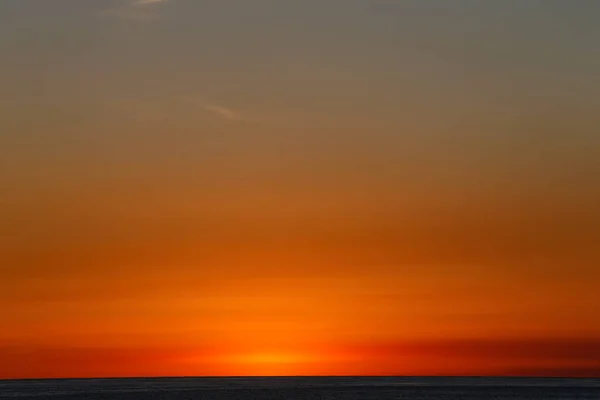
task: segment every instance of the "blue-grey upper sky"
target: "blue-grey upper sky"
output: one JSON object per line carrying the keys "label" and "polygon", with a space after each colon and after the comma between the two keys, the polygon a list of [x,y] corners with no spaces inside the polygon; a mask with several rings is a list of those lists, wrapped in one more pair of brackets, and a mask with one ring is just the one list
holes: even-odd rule
{"label": "blue-grey upper sky", "polygon": [[36,180],[64,186],[101,184],[110,186],[127,177],[185,188],[209,186],[218,191],[307,191],[370,192],[378,201],[430,197],[443,192],[458,201],[470,191],[495,196],[516,192],[521,196],[587,196],[598,187],[600,71],[600,5],[595,1],[520,1],[270,0],[87,0],[1,0],[0,5],[0,50],[2,54],[0,134],[4,181],[33,190]]}
{"label": "blue-grey upper sky", "polygon": [[300,215],[330,202],[383,209],[392,214],[441,208],[449,212],[467,212],[471,203],[484,210],[502,205],[528,213],[550,203],[586,214],[593,211],[598,188],[600,149],[600,49],[600,6],[596,1],[366,0],[153,0],[1,0],[0,5],[0,48],[2,60],[0,103],[0,149],[4,167],[1,171],[10,209],[26,207],[20,196],[31,195],[31,203],[58,202],[72,192],[102,197],[103,192],[131,191],[134,199],[156,192],[157,203],[208,202],[202,210],[218,208],[225,214],[238,212],[236,202],[226,207],[221,199],[247,195],[256,209],[239,212],[246,216],[280,208],[293,198]]}

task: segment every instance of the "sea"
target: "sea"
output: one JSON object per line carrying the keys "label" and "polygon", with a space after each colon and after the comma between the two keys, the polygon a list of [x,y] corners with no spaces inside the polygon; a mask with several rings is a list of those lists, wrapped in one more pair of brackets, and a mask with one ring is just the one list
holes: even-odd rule
{"label": "sea", "polygon": [[425,377],[239,377],[235,378],[146,378],[124,379],[70,379],[48,380],[10,380],[0,381],[0,399],[71,400],[271,400],[409,400],[467,400],[484,399],[543,400],[600,399],[600,379],[542,378]]}

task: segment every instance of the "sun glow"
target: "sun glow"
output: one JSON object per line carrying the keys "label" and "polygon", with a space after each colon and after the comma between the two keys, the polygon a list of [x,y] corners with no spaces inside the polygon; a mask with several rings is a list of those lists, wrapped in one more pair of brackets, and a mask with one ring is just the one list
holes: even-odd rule
{"label": "sun glow", "polygon": [[220,358],[220,363],[227,366],[228,370],[237,375],[291,375],[302,374],[304,369],[307,365],[311,365],[320,361],[319,357],[309,354],[305,354],[293,352],[275,351],[258,351],[251,352],[232,354]]}
{"label": "sun glow", "polygon": [[262,353],[254,353],[246,354],[234,357],[233,358],[236,362],[244,364],[282,364],[288,364],[301,363],[315,361],[314,357],[299,354],[270,352],[266,352]]}

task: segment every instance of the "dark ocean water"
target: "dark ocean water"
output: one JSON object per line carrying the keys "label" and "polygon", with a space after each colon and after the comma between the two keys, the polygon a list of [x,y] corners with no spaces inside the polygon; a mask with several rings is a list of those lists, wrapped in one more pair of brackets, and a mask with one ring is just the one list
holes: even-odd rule
{"label": "dark ocean water", "polygon": [[241,400],[245,399],[262,400],[272,399],[293,400],[307,399],[314,400],[354,400],[365,399],[372,400],[411,399],[420,400],[529,399],[533,400],[558,399],[564,400],[577,399],[600,399],[600,379],[503,378],[496,378],[384,377],[304,377],[284,378],[266,377],[262,378],[180,378],[37,380],[0,381],[0,399],[73,400],[141,400],[146,399],[159,400]]}

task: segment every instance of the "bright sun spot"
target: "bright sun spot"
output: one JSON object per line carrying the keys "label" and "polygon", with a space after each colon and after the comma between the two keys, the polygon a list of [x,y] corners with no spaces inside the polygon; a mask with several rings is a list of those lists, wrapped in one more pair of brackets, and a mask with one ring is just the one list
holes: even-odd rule
{"label": "bright sun spot", "polygon": [[317,357],[298,353],[274,352],[252,352],[250,353],[242,353],[230,355],[220,358],[221,363],[227,365],[234,370],[236,374],[245,375],[282,375],[295,374],[300,372],[306,364],[318,361]]}
{"label": "bright sun spot", "polygon": [[285,364],[301,362],[307,361],[307,357],[303,357],[298,355],[282,353],[255,353],[253,354],[249,354],[238,356],[236,361],[241,363],[258,364]]}

